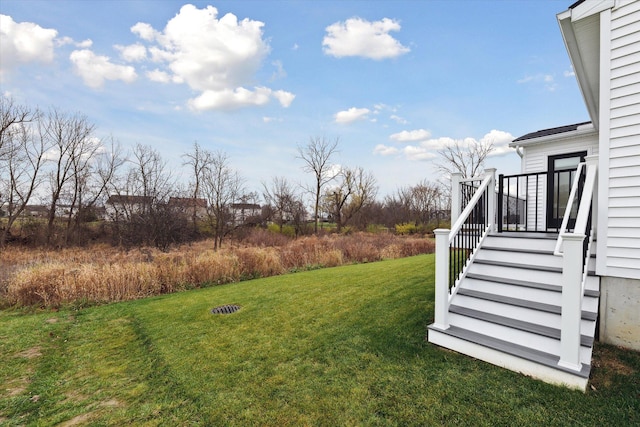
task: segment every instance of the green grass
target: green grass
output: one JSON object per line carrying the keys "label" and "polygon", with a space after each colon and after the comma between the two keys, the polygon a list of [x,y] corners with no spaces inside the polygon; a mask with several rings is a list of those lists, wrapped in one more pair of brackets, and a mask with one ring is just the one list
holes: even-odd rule
{"label": "green grass", "polygon": [[[53,425],[67,422],[71,425],[403,425],[640,425],[640,354],[599,345],[593,384],[586,394],[549,385],[437,347],[425,342],[426,328],[433,318],[433,255],[305,272],[75,311],[26,313],[18,310],[0,312],[0,425]],[[233,315],[211,315],[211,308],[225,304],[239,304],[243,308]]]}

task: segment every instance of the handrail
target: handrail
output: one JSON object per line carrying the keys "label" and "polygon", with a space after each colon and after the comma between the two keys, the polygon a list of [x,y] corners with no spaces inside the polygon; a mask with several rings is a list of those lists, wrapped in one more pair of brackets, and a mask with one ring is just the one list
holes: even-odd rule
{"label": "handrail", "polygon": [[[560,346],[560,357],[558,365],[579,372],[582,368],[580,353],[581,320],[582,304],[588,271],[588,267],[593,241],[593,230],[592,223],[596,221],[594,207],[597,206],[597,194],[594,190],[597,176],[597,156],[588,156],[585,163],[586,173],[579,203],[575,226],[572,232],[560,234],[559,240],[564,240],[562,275],[561,331]],[[579,174],[576,181],[580,180]],[[570,209],[570,204],[566,209]]]}
{"label": "handrail", "polygon": [[[473,260],[477,254],[477,249],[490,230],[494,227],[495,219],[495,168],[485,170],[485,176],[461,214],[454,222],[452,229],[438,229],[434,230],[436,241],[435,290],[434,325],[443,330],[449,328],[448,314],[450,302],[457,289],[456,282],[466,274],[465,269]],[[459,210],[459,204],[454,204],[454,200],[460,200],[460,188],[461,180],[459,176],[452,180],[452,218]],[[475,177],[474,181],[480,181],[480,177]]]}
{"label": "handrail", "polygon": [[480,186],[476,190],[474,195],[471,199],[450,230],[448,243],[450,244],[455,236],[460,230],[467,219],[470,215],[485,191],[491,181],[492,181],[493,177],[492,175],[487,175],[483,180]]}
{"label": "handrail", "polygon": [[582,195],[579,206],[575,225],[574,229],[574,233],[580,234],[584,234],[586,230],[591,210],[591,204],[595,185],[597,170],[597,165],[590,165],[587,167],[585,180]]}
{"label": "handrail", "polygon": [[554,255],[559,256],[563,254],[563,251],[561,251],[562,241],[562,234],[566,232],[567,227],[576,194],[578,189],[581,174],[585,163],[578,163],[578,167],[576,173],[576,178],[573,183],[569,196],[563,219],[554,250]]}

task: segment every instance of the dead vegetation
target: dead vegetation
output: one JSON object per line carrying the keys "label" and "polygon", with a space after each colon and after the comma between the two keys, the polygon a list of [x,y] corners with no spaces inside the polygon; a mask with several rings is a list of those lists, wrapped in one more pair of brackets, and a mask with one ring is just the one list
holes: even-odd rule
{"label": "dead vegetation", "polygon": [[135,299],[205,286],[235,282],[252,278],[272,276],[288,272],[397,258],[433,252],[434,244],[432,239],[420,237],[403,237],[385,233],[377,234],[357,233],[350,235],[309,236],[287,241],[275,238],[267,232],[258,231],[241,241],[214,252],[212,241],[204,241],[175,248],[165,253],[153,248],[142,248],[129,251],[104,245],[56,250],[10,248],[0,254],[0,295],[4,305],[19,306],[34,306],[54,308],[67,304],[95,304]]}

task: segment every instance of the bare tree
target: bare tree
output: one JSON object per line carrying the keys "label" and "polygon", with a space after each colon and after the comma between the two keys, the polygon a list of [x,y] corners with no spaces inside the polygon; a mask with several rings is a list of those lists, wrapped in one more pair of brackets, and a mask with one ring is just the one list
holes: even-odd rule
{"label": "bare tree", "polygon": [[325,185],[336,177],[336,173],[331,170],[331,165],[330,161],[333,155],[338,152],[339,138],[331,141],[323,137],[311,138],[305,146],[298,146],[298,158],[304,161],[303,171],[314,174],[314,187],[309,190],[314,195],[314,232],[318,232],[319,212],[320,202],[322,195],[322,191]]}
{"label": "bare tree", "polygon": [[89,159],[96,149],[95,141],[91,138],[96,126],[89,122],[86,116],[79,113],[73,114],[67,114],[55,109],[51,109],[40,129],[40,138],[46,141],[45,145],[52,146],[48,153],[54,168],[49,172],[50,198],[46,237],[46,243],[50,244],[53,236],[56,216],[56,210],[63,195],[63,191],[68,190],[73,193],[72,200],[74,204],[77,194],[74,189],[67,189],[67,185],[72,185],[77,177],[75,184],[86,178],[80,175],[85,174]]}
{"label": "bare tree", "polygon": [[192,223],[194,230],[197,230],[197,210],[198,208],[196,200],[201,197],[203,181],[205,172],[212,162],[213,154],[209,151],[201,148],[199,144],[195,142],[193,147],[193,151],[183,155],[184,161],[183,165],[189,166],[192,181],[190,184],[192,198],[194,199],[192,213]]}
{"label": "bare tree", "polygon": [[365,172],[361,167],[352,169],[348,168],[343,168],[339,175],[339,184],[335,187],[326,191],[325,195],[325,199],[328,209],[332,214],[336,224],[338,233],[348,223],[350,219],[364,207],[372,203],[375,199],[377,192],[377,186],[375,178],[371,173]]}
{"label": "bare tree", "polygon": [[17,138],[16,133],[20,133],[25,128],[21,125],[25,125],[32,122],[40,116],[38,110],[32,110],[27,106],[18,104],[11,98],[1,94],[0,99],[0,161],[6,160],[14,146],[15,140]]}
{"label": "bare tree", "polygon": [[278,225],[281,233],[284,224],[293,221],[296,214],[299,209],[298,205],[300,198],[296,192],[293,185],[284,177],[273,177],[270,186],[263,182],[263,197],[271,212],[270,219]]}
{"label": "bare tree", "polygon": [[481,172],[486,158],[494,148],[493,142],[485,140],[476,141],[468,138],[468,140],[457,140],[452,144],[446,146],[437,152],[440,154],[441,159],[436,165],[436,169],[449,177],[452,173],[458,172],[462,174],[463,178],[470,178]]}
{"label": "bare tree", "polygon": [[0,248],[5,246],[10,235],[12,227],[17,219],[24,211],[27,205],[32,198],[41,180],[41,174],[47,147],[42,139],[34,137],[33,129],[41,118],[38,109],[32,110],[25,106],[15,104],[10,98],[1,97],[0,102],[0,205],[6,205],[7,222],[3,229],[0,229]]}
{"label": "bare tree", "polygon": [[202,194],[207,200],[207,217],[210,225],[214,233],[214,249],[217,250],[222,244],[224,238],[233,227],[234,219],[232,215],[231,208],[232,204],[236,202],[243,193],[243,181],[239,174],[231,168],[229,159],[225,153],[219,151],[212,154],[202,176]]}
{"label": "bare tree", "polygon": [[430,222],[432,218],[437,217],[438,212],[441,208],[442,200],[442,193],[440,185],[428,182],[427,180],[423,180],[413,187],[411,189],[411,210],[414,216],[415,222],[418,224],[426,224]]}
{"label": "bare tree", "polygon": [[97,218],[95,208],[99,200],[103,200],[119,169],[125,164],[126,160],[119,144],[112,137],[107,140],[95,141],[95,149],[87,156],[80,156],[73,161],[73,175],[71,197],[69,203],[70,207],[67,218],[67,233],[66,238],[68,243],[73,234],[76,244],[83,238],[82,222]]}

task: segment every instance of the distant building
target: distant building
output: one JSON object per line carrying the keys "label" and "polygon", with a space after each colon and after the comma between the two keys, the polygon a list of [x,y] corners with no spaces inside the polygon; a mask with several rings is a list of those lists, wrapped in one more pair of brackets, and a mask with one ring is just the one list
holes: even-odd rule
{"label": "distant building", "polygon": [[246,223],[249,219],[258,217],[261,215],[262,209],[260,205],[251,203],[233,203],[230,207],[231,214],[234,222],[242,224]]}
{"label": "distant building", "polygon": [[203,198],[190,198],[174,197],[170,197],[168,204],[169,208],[177,212],[182,213],[186,216],[190,218],[193,214],[195,208],[195,214],[198,219],[202,219],[206,217],[207,213],[207,200]]}
{"label": "distant building", "polygon": [[130,219],[132,215],[145,212],[151,204],[153,198],[146,196],[124,195],[111,195],[105,204],[105,219],[114,221],[120,219]]}

